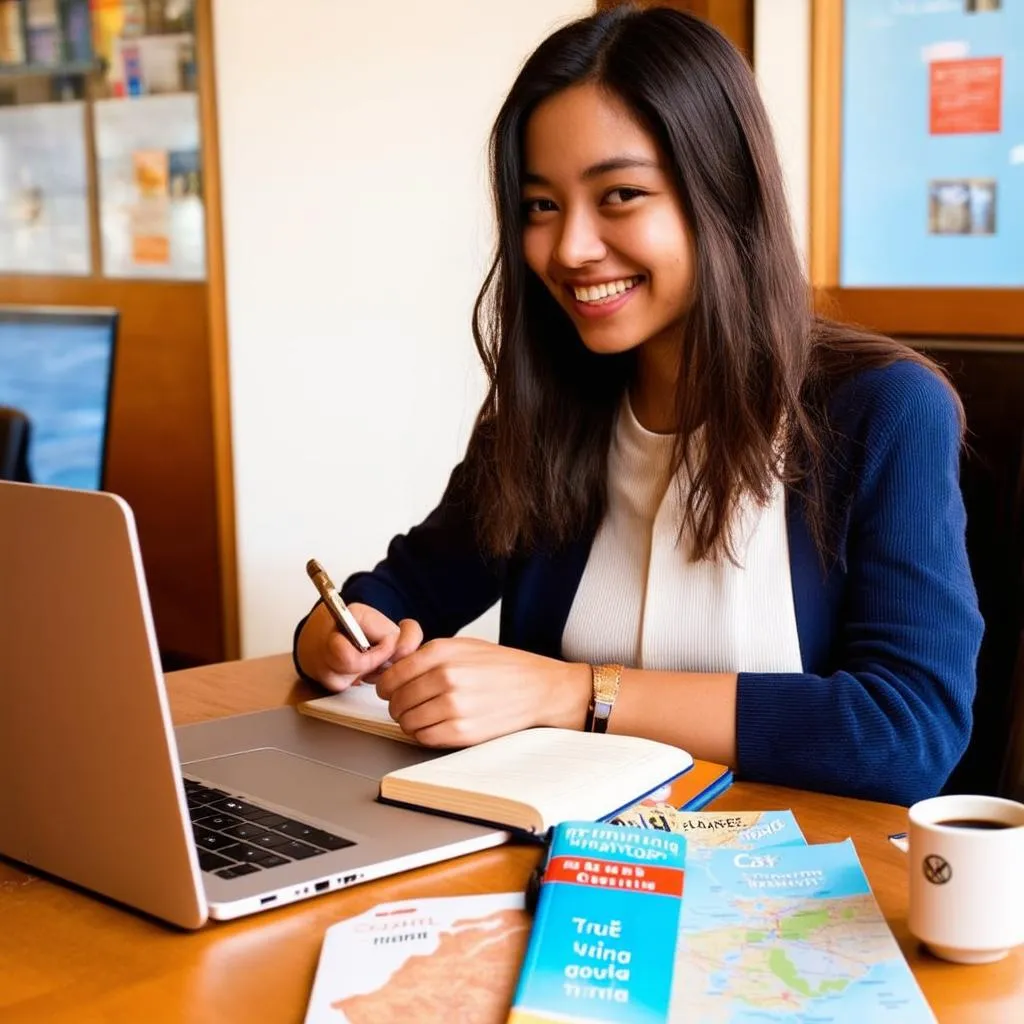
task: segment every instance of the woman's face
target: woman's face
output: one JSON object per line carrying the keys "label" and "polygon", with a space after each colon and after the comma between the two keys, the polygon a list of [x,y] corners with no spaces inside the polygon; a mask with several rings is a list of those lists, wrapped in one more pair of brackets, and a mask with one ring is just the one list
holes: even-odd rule
{"label": "woman's face", "polygon": [[525,213],[523,248],[526,263],[568,313],[588,350],[602,354],[622,353],[656,339],[680,343],[681,327],[690,305],[693,285],[692,244],[683,210],[658,146],[620,100],[590,83],[566,89],[539,104],[526,125],[522,197]]}

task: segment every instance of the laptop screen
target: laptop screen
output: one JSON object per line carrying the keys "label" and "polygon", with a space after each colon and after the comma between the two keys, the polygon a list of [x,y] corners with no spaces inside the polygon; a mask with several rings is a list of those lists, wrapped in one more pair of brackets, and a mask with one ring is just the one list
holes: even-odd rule
{"label": "laptop screen", "polygon": [[117,311],[106,309],[0,307],[0,405],[13,407],[29,417],[28,479],[35,483],[92,490],[103,489],[117,324]]}

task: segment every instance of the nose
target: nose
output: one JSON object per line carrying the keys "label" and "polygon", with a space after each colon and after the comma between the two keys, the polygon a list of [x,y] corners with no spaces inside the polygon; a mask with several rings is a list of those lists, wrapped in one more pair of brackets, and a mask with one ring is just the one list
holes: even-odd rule
{"label": "nose", "polygon": [[600,227],[592,213],[584,208],[567,211],[561,222],[561,227],[553,254],[558,263],[569,270],[591,263],[598,262],[606,256],[606,247],[601,236]]}

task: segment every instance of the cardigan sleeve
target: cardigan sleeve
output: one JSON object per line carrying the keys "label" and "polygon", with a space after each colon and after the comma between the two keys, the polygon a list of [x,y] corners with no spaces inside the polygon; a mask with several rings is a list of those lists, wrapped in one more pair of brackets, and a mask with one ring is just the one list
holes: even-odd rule
{"label": "cardigan sleeve", "polygon": [[960,430],[956,407],[947,385],[929,370],[911,362],[872,375],[878,383],[861,415],[858,441],[860,475],[853,487],[845,545],[847,577],[829,674],[740,673],[738,681],[737,710],[738,770],[746,778],[908,805],[938,792],[963,753],[970,735],[977,657],[983,629],[965,547],[965,512],[959,484]]}

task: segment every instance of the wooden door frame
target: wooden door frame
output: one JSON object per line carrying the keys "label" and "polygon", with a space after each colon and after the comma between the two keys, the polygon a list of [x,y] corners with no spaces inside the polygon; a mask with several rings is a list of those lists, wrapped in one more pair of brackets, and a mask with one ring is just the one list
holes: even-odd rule
{"label": "wooden door frame", "polygon": [[845,288],[840,286],[841,192],[843,85],[843,24],[844,0],[813,0],[811,7],[811,124],[810,269],[817,310],[840,319],[860,323],[887,333],[934,337],[965,336],[1024,337],[1024,288]]}

